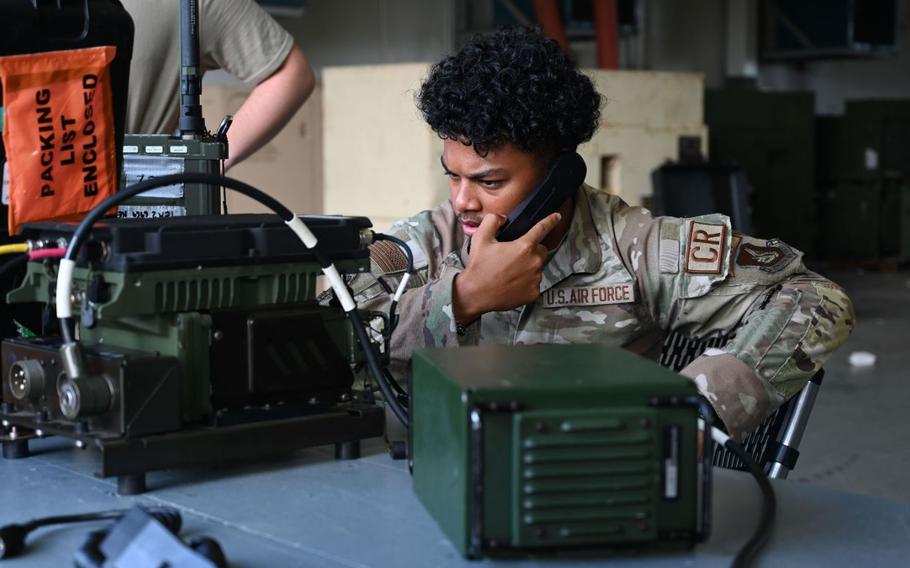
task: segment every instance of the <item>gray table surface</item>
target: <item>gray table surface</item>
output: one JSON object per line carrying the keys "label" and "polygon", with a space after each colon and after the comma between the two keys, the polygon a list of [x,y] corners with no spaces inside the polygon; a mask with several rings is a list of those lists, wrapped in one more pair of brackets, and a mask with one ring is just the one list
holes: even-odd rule
{"label": "gray table surface", "polygon": [[[709,541],[691,550],[657,552],[650,550],[603,553],[588,557],[469,562],[460,557],[414,495],[405,463],[390,460],[379,440],[366,441],[362,459],[344,462],[334,461],[331,448],[316,448],[260,463],[154,472],[148,475],[149,493],[134,497],[117,496],[115,480],[95,478],[99,458],[92,450],[76,450],[64,439],[33,440],[31,458],[0,461],[0,524],[25,521],[34,517],[127,507],[137,503],[170,505],[183,511],[185,535],[207,534],[221,541],[232,567],[432,567],[487,566],[560,568],[664,566],[728,566],[737,549],[752,532],[760,509],[760,493],[749,475],[715,469],[713,534]],[[910,566],[910,504],[834,491],[795,482],[775,481],[780,511],[772,540],[758,565],[779,567],[834,566]],[[1,562],[2,568],[71,566],[72,552],[79,546],[91,525],[38,529],[28,540],[28,555]]]}

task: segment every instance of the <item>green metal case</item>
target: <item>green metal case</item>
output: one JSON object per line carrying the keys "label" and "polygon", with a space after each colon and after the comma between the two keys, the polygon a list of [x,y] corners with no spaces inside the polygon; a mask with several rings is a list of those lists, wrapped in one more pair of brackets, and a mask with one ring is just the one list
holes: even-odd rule
{"label": "green metal case", "polygon": [[473,557],[584,547],[603,547],[671,541],[693,542],[706,536],[708,464],[700,472],[697,457],[698,392],[691,382],[654,363],[622,350],[593,345],[543,345],[423,350],[414,354],[411,396],[411,456],[415,492],[462,555]]}
{"label": "green metal case", "polygon": [[705,91],[705,123],[709,132],[709,148],[712,161],[741,164],[753,188],[751,196],[753,235],[762,238],[778,238],[812,256],[819,229],[814,166],[815,130],[814,94],[810,92],[763,92],[753,88],[709,89]]}
{"label": "green metal case", "polygon": [[[121,493],[143,492],[147,471],[234,459],[249,459],[316,445],[335,444],[339,457],[356,457],[361,439],[382,435],[383,411],[355,382],[355,372],[365,357],[352,323],[340,306],[319,304],[316,283],[322,266],[279,217],[270,214],[99,220],[88,237],[72,276],[71,304],[77,315],[81,376],[68,376],[60,337],[47,327],[40,336],[3,340],[0,375],[0,438],[5,454],[26,456],[29,439],[46,435],[67,437],[101,451],[100,476],[117,476]],[[322,252],[343,275],[369,271],[368,218],[308,217],[305,221],[318,240]],[[19,288],[8,293],[9,302],[53,305],[60,267],[52,260],[34,260]],[[50,222],[26,225],[22,234],[37,244],[62,247],[72,240],[77,224]],[[18,428],[14,437],[5,436],[8,426]],[[375,314],[363,313],[368,322]]]}
{"label": "green metal case", "polygon": [[[223,160],[228,157],[227,141],[211,135],[196,139],[185,139],[159,134],[126,134],[123,149],[124,171],[122,189],[144,180],[165,175],[181,173],[197,173],[220,174]],[[118,208],[118,218],[155,218],[190,215],[216,215],[221,213],[220,187],[203,184],[183,184],[156,189],[129,200]]]}
{"label": "green metal case", "polygon": [[[316,305],[316,278],[321,268],[316,262],[246,265],[139,272],[93,271],[82,268],[75,269],[73,280],[74,295],[81,300],[80,314],[85,325],[87,314],[92,323],[80,327],[82,345],[151,352],[177,359],[183,372],[182,409],[186,423],[200,422],[213,414],[213,364],[224,362],[221,375],[240,374],[251,363],[244,358],[246,345],[239,344],[223,353],[216,338],[220,330],[229,337],[248,333],[245,329],[274,310],[302,331],[305,322],[317,320],[320,335],[330,340],[329,346],[343,354],[351,362],[359,362],[362,356],[349,323],[341,311]],[[27,273],[20,288],[9,293],[9,301],[50,303],[57,276],[54,264],[29,263]],[[226,310],[243,310],[243,319],[229,331],[214,324]],[[355,272],[365,270],[365,260],[344,260],[336,262],[342,271]],[[104,283],[106,289],[104,301],[93,301],[90,288],[94,279]],[[284,341],[304,345],[313,340],[302,334]],[[310,370],[302,362],[296,370],[298,380]],[[255,373],[251,366],[247,382],[252,384]],[[264,348],[260,358],[270,351]]]}
{"label": "green metal case", "polygon": [[819,189],[822,195],[823,250],[831,260],[870,261],[888,259],[905,262],[910,258],[910,99],[897,100],[867,100],[847,101],[845,115],[821,117],[817,120],[818,141],[817,158]]}

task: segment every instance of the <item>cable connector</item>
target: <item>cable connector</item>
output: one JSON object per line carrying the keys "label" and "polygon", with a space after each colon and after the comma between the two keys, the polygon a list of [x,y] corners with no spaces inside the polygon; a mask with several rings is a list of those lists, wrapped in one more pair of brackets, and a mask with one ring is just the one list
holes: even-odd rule
{"label": "cable connector", "polygon": [[727,446],[728,439],[730,441],[730,436],[718,428],[711,426],[711,435],[714,441],[718,444],[722,446]]}
{"label": "cable connector", "polygon": [[69,380],[73,380],[81,378],[82,374],[82,362],[81,351],[77,343],[72,342],[63,344],[60,348],[60,354],[64,369]]}
{"label": "cable connector", "polygon": [[10,558],[18,555],[24,550],[26,537],[30,529],[24,525],[16,524],[10,524],[0,528],[0,559]]}

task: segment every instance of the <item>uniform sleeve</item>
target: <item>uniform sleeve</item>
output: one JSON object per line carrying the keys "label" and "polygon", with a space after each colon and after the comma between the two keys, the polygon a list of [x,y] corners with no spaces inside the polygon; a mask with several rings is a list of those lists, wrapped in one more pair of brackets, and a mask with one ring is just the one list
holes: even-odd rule
{"label": "uniform sleeve", "polygon": [[293,37],[260,6],[252,0],[206,0],[201,3],[200,26],[200,48],[204,66],[208,68],[222,68],[248,84],[255,85],[272,75],[284,62],[293,46]]}
{"label": "uniform sleeve", "polygon": [[622,257],[635,275],[650,316],[662,329],[701,339],[722,335],[731,337],[720,349],[709,349],[680,372],[694,381],[731,434],[738,438],[757,427],[772,411],[801,390],[830,354],[847,339],[855,320],[852,303],[840,286],[805,268],[801,252],[776,239],[762,240],[732,232],[727,216],[711,215],[688,219],[655,218],[642,208],[622,207],[614,214],[614,226]]}
{"label": "uniform sleeve", "polygon": [[[459,336],[452,309],[452,295],[454,279],[464,268],[457,250],[452,250],[454,240],[445,237],[451,228],[445,220],[448,215],[437,212],[424,213],[393,225],[389,233],[406,242],[415,258],[416,275],[410,279],[396,309],[399,320],[390,342],[390,371],[397,377],[404,377],[415,349],[433,347],[451,347],[478,343],[477,324],[468,326],[465,334]],[[406,262],[397,251],[397,247],[385,240],[371,245],[371,273],[355,275],[350,285],[360,309],[388,313],[391,301],[391,292],[395,291],[406,269]]]}

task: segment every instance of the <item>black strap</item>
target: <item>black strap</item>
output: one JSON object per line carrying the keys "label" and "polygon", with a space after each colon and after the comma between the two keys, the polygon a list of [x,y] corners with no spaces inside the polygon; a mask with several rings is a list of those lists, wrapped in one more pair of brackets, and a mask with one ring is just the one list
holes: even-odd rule
{"label": "black strap", "polygon": [[794,469],[800,454],[798,450],[790,446],[778,442],[770,444],[766,452],[764,461],[765,463],[772,462],[779,463],[791,471]]}

